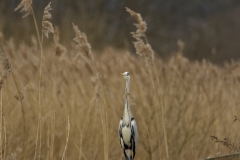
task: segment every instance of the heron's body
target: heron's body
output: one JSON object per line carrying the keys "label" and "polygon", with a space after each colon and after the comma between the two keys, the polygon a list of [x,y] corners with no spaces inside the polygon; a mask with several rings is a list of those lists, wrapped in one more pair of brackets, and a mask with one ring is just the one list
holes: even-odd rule
{"label": "heron's body", "polygon": [[[126,94],[125,100],[125,104],[123,117],[121,119],[119,125],[119,137],[121,146],[123,150],[124,155],[126,159],[127,160],[133,160],[135,156],[138,142],[138,134],[136,122],[132,115],[130,111],[130,107],[129,100],[128,96]],[[128,94],[130,89],[130,76],[128,72],[125,72],[123,75],[126,80],[126,86],[125,93]]]}

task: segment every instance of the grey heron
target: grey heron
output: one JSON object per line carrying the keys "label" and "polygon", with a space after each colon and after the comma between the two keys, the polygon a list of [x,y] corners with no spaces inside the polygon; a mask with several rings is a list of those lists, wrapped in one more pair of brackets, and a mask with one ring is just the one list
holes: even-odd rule
{"label": "grey heron", "polygon": [[124,155],[126,160],[133,160],[135,156],[138,142],[138,133],[137,126],[136,122],[131,113],[130,108],[130,104],[128,95],[130,91],[130,75],[128,72],[124,72],[123,74],[122,72],[123,77],[126,81],[125,95],[124,100],[125,98],[125,103],[123,116],[120,121],[119,126],[119,138],[121,146],[123,150]]}

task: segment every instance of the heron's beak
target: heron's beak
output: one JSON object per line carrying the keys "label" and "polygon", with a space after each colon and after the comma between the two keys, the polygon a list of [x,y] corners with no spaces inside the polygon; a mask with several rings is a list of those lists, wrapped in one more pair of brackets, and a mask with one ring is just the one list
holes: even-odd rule
{"label": "heron's beak", "polygon": [[121,73],[122,76],[124,76],[124,73]]}

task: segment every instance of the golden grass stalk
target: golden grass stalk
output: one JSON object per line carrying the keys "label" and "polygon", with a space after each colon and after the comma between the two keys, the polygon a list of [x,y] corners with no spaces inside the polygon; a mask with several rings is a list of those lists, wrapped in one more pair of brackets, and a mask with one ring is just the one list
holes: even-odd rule
{"label": "golden grass stalk", "polygon": [[32,134],[32,130],[31,128],[27,139],[27,144],[25,148],[24,147],[24,151],[23,160],[27,159],[26,158],[26,155],[28,148],[30,140],[31,132]]}
{"label": "golden grass stalk", "polygon": [[8,75],[11,74],[13,78],[14,82],[18,92],[18,96],[17,97],[15,96],[16,97],[19,102],[20,100],[22,114],[23,118],[23,133],[25,134],[26,127],[25,126],[25,116],[23,104],[22,99],[23,101],[23,97],[22,93],[21,93],[18,85],[13,72],[12,69],[11,63],[4,53],[3,52],[1,48],[0,50],[0,64],[2,64],[1,71],[2,69],[2,75],[0,81],[0,89],[2,89],[3,85],[6,80]]}
{"label": "golden grass stalk", "polygon": [[[43,45],[43,35],[45,35],[48,39],[48,34],[50,33],[54,33],[54,30],[51,22],[46,19],[51,19],[52,16],[51,15],[49,11],[52,10],[51,6],[51,2],[45,7],[42,22],[42,32],[41,49]],[[40,120],[42,115],[41,104],[41,89],[42,73],[43,57],[43,52],[41,52],[40,60],[39,73],[39,102],[40,106],[39,117],[39,160],[41,159],[41,142],[42,144],[41,137],[42,139],[41,132],[41,120]]]}
{"label": "golden grass stalk", "polygon": [[81,152],[82,154],[82,135],[80,135],[80,146],[79,155],[78,159],[81,160],[82,156]]}
{"label": "golden grass stalk", "polygon": [[65,159],[65,154],[66,152],[69,139],[70,126],[69,117],[68,115],[67,125],[66,132],[67,130],[66,139],[66,144],[63,152],[62,159],[62,160]]}
{"label": "golden grass stalk", "polygon": [[99,89],[100,93],[99,96],[101,97],[102,105],[101,105],[103,109],[102,113],[101,113],[103,121],[102,124],[103,128],[104,146],[104,159],[107,160],[108,160],[108,127],[107,118],[106,101],[105,96],[102,85],[101,85],[98,74],[94,66],[93,59],[94,61],[93,55],[91,50],[91,46],[88,42],[86,34],[83,32],[81,32],[75,24],[71,24],[73,25],[73,29],[75,33],[76,38],[75,36],[74,40],[77,44],[76,46],[78,50],[79,49],[81,57],[84,59],[90,64],[91,68],[95,78],[96,78],[99,85]]}
{"label": "golden grass stalk", "polygon": [[40,82],[41,77],[40,79],[41,71],[41,65],[43,52],[42,43],[40,39],[40,36],[38,26],[36,20],[36,19],[33,8],[32,7],[32,0],[22,0],[20,4],[19,4],[15,10],[16,11],[20,9],[21,8],[20,12],[26,12],[24,16],[21,18],[23,18],[29,15],[30,14],[32,14],[37,34],[39,46],[41,51],[40,66],[39,70],[38,85],[38,99],[39,109],[38,126],[36,140],[36,145],[35,149],[34,160],[35,160],[37,151],[38,144],[38,140],[39,128],[40,124],[39,124],[41,117],[41,107],[40,96],[41,98],[40,93],[40,88],[41,80]]}
{"label": "golden grass stalk", "polygon": [[1,100],[0,104],[1,112],[1,119],[0,124],[1,122],[0,126],[1,124],[0,131],[0,152],[1,160],[3,159],[2,151],[3,149],[3,107],[2,100],[3,102],[2,97],[2,88],[0,91],[0,96]]}
{"label": "golden grass stalk", "polygon": [[1,48],[0,51],[0,109],[1,115],[0,119],[1,117],[0,124],[0,152],[1,160],[3,159],[3,151],[2,153],[3,147],[3,142],[4,136],[3,131],[4,133],[3,114],[3,95],[2,91],[4,84],[8,77],[8,76],[12,71],[11,64],[9,60],[3,52]]}
{"label": "golden grass stalk", "polygon": [[6,124],[5,117],[3,117],[4,126],[3,124],[4,128],[4,140],[5,138],[4,143],[4,154],[2,155],[4,160],[6,159],[7,147],[7,135],[6,131],[7,133],[6,128]]}
{"label": "golden grass stalk", "polygon": [[55,111],[52,111],[51,122],[52,126],[51,124],[51,139],[50,154],[50,159],[54,159],[54,144],[55,130]]}
{"label": "golden grass stalk", "polygon": [[[137,41],[133,42],[136,52],[139,56],[144,58],[145,60],[146,66],[148,66],[150,65],[154,67],[151,67],[151,75],[153,83],[154,91],[155,98],[157,102],[157,106],[160,106],[161,106],[162,128],[163,128],[165,145],[166,151],[167,159],[169,159],[168,147],[167,138],[167,134],[165,125],[164,120],[164,114],[163,97],[161,92],[160,98],[161,100],[161,104],[159,105],[159,101],[157,97],[156,98],[157,93],[155,90],[156,85],[154,84],[153,71],[158,82],[157,83],[158,87],[160,87],[159,79],[156,71],[156,67],[154,63],[154,51],[153,51],[151,46],[148,42],[145,33],[147,29],[147,25],[146,22],[144,22],[140,14],[135,12],[130,9],[126,7],[126,11],[130,13],[130,14],[138,23],[134,25],[138,28],[137,29],[136,32],[131,32],[131,33],[133,37]],[[161,131],[158,131],[158,135],[160,132]],[[146,42],[143,41],[144,38]]]}
{"label": "golden grass stalk", "polygon": [[81,154],[81,156],[85,159],[83,160],[87,160],[87,159],[80,148],[78,147],[74,141],[70,139],[74,145],[78,150]]}
{"label": "golden grass stalk", "polygon": [[[39,31],[36,20],[34,12],[32,6],[32,0],[22,0],[15,10],[16,11],[20,9],[21,9],[20,12],[25,12],[25,14],[23,17],[23,18],[29,15],[30,14],[32,14],[36,30],[39,44],[41,52],[40,57],[39,71],[38,84],[38,94],[39,112],[39,118],[38,122],[39,132],[40,136],[39,134],[39,158],[40,160],[41,150],[41,120],[40,122],[42,109],[41,104],[41,86],[42,72],[43,54],[43,35],[45,35],[48,39],[48,34],[50,33],[54,33],[54,30],[52,26],[52,23],[46,20],[51,18],[51,14],[48,12],[52,9],[50,5],[51,5],[51,2],[45,7],[44,12],[42,23],[42,38],[40,41],[40,36]],[[36,146],[34,159],[35,159],[37,150],[38,135],[38,131],[37,133],[36,142]]]}
{"label": "golden grass stalk", "polygon": [[15,84],[18,92],[16,96],[15,94],[15,98],[19,101],[20,101],[22,114],[23,116],[23,127],[24,125],[23,129],[24,127],[24,133],[23,131],[24,135],[26,131],[25,120],[25,113],[24,109],[23,102],[22,102],[24,97],[21,91],[20,90],[17,82],[13,72],[11,73]]}

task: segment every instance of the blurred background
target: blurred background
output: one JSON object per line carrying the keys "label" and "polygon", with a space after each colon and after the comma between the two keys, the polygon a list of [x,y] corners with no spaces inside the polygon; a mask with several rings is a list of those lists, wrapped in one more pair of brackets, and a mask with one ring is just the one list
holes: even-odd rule
{"label": "blurred background", "polygon": [[[184,57],[185,56],[192,60],[200,60],[204,58],[208,59],[215,63],[221,64],[232,59],[236,59],[240,57],[240,17],[240,1],[238,0],[145,0],[137,0],[139,1],[128,0],[52,0],[52,21],[54,26],[59,26],[60,32],[60,41],[66,46],[70,44],[74,36],[72,28],[72,23],[78,24],[80,30],[86,33],[93,49],[98,50],[109,46],[120,49],[128,48],[126,49],[134,50],[132,43],[133,39],[129,33],[135,30],[134,21],[125,10],[125,7],[128,7],[134,11],[140,13],[148,25],[148,29],[146,33],[149,41],[156,54],[164,58],[170,57],[177,49],[177,40],[181,38],[185,43]],[[13,37],[18,44],[23,38],[26,42],[30,42],[30,35],[36,35],[32,19],[29,17],[21,19],[22,14],[13,11],[21,0],[11,0],[3,1],[0,1],[0,30],[4,35],[6,39]],[[42,1],[33,0],[33,6],[36,13],[37,19],[41,21],[44,7],[50,2],[47,0],[40,0]]]}

